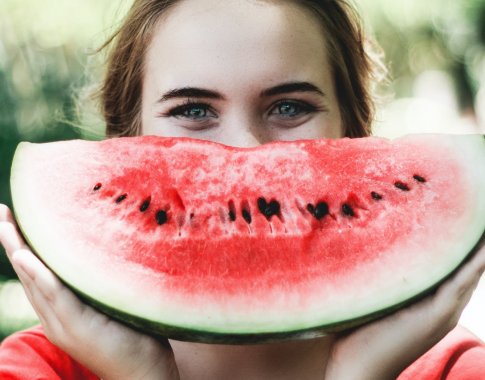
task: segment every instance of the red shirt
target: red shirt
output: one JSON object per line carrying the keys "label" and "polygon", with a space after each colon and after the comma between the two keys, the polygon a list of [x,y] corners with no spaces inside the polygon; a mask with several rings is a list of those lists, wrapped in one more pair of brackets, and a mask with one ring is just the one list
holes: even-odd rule
{"label": "red shirt", "polygon": [[[47,340],[40,326],[17,333],[4,340],[0,346],[0,380],[98,380],[98,377],[93,374]],[[447,335],[444,339],[409,367],[399,376],[397,380],[485,380],[485,344],[464,328],[458,327]]]}

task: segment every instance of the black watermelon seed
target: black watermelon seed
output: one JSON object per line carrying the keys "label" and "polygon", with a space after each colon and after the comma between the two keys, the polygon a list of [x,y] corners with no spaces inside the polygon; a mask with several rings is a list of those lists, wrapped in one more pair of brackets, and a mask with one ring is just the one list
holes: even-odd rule
{"label": "black watermelon seed", "polygon": [[251,215],[249,211],[245,209],[242,210],[242,215],[245,221],[249,224],[250,224],[252,220]]}
{"label": "black watermelon seed", "polygon": [[264,215],[264,211],[267,207],[267,203],[265,199],[266,198],[261,197],[257,199],[258,210],[259,209]]}
{"label": "black watermelon seed", "polygon": [[306,207],[309,212],[310,212],[313,216],[315,212],[315,208],[314,205],[309,203],[308,205],[307,203],[307,207]]}
{"label": "black watermelon seed", "polygon": [[406,184],[402,182],[398,181],[394,183],[394,186],[399,189],[405,191],[409,191],[410,189],[407,184]]}
{"label": "black watermelon seed", "polygon": [[268,209],[271,214],[271,215],[275,215],[279,214],[280,210],[280,205],[278,201],[275,200],[271,200],[269,204],[267,209]]}
{"label": "black watermelon seed", "polygon": [[164,210],[160,210],[156,213],[155,217],[158,225],[162,225],[166,223],[168,219],[167,212]]}
{"label": "black watermelon seed", "polygon": [[125,194],[120,195],[116,200],[115,202],[119,204],[120,203],[124,200],[125,200],[127,196],[126,192]]}
{"label": "black watermelon seed", "polygon": [[139,210],[142,212],[146,211],[149,207],[151,199],[149,198],[147,198],[140,206]]}
{"label": "black watermelon seed", "polygon": [[427,180],[423,177],[419,175],[414,175],[413,178],[417,181],[423,183],[427,182],[425,181]]}
{"label": "black watermelon seed", "polygon": [[372,198],[376,200],[380,200],[382,199],[382,195],[381,195],[378,193],[374,191],[372,191],[371,194]]}
{"label": "black watermelon seed", "polygon": [[97,183],[94,187],[93,189],[94,191],[98,191],[102,186],[102,185],[101,183]]}
{"label": "black watermelon seed", "polygon": [[351,216],[355,216],[354,210],[353,210],[351,206],[347,204],[343,204],[342,207],[342,211],[344,215]]}
{"label": "black watermelon seed", "polygon": [[237,213],[236,215],[236,210],[233,199],[228,202],[228,206],[229,210],[228,214],[230,221],[235,221],[236,219]]}
{"label": "black watermelon seed", "polygon": [[316,206],[313,213],[314,217],[318,220],[322,219],[325,216],[329,213],[329,208],[327,203],[325,202],[318,202]]}
{"label": "black watermelon seed", "polygon": [[259,197],[257,201],[259,211],[268,219],[272,216],[275,215],[279,214],[280,210],[280,203],[275,200],[273,200],[268,203],[267,202],[263,197]]}

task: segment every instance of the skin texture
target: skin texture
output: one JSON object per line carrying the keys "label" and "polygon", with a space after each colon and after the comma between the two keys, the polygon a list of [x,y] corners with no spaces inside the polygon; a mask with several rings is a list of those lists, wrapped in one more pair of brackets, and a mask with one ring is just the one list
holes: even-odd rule
{"label": "skin texture", "polygon": [[[341,136],[341,123],[325,49],[325,36],[312,15],[288,2],[265,2],[230,0],[184,1],[171,10],[159,24],[146,58],[142,108],[143,133],[167,136],[187,136],[211,140],[234,146],[255,146],[269,141]],[[21,237],[11,213],[6,206],[0,205],[0,239],[43,325],[48,338],[103,379],[260,379],[393,379],[453,328],[485,269],[485,250],[482,243],[468,263],[430,296],[392,315],[344,334],[317,339],[252,346],[205,345],[172,341],[159,341],[131,330],[113,321],[80,302],[31,252]],[[199,96],[200,92],[174,97],[174,90],[188,87],[209,90],[218,97]],[[275,86],[297,82],[311,83],[315,88],[308,92],[309,85],[274,95]],[[234,17],[238,17],[239,23],[230,22]],[[187,106],[188,101],[199,104]],[[311,112],[305,104],[313,105]]]}

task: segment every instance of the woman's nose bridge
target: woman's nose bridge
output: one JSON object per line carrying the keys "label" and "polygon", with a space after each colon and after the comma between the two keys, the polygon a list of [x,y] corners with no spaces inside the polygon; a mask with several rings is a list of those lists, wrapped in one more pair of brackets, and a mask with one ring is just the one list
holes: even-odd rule
{"label": "woman's nose bridge", "polygon": [[234,133],[241,133],[240,142],[242,145],[243,143],[245,147],[249,147],[256,146],[260,145],[264,143],[264,139],[257,127],[255,127],[249,126],[248,128],[244,128],[244,131],[239,131]]}
{"label": "woman's nose bridge", "polygon": [[226,134],[225,139],[232,145],[242,147],[251,147],[260,145],[266,142],[266,137],[264,131],[264,126],[262,125],[262,121],[255,117],[252,117],[246,113],[240,113],[226,122],[228,124],[222,127]]}

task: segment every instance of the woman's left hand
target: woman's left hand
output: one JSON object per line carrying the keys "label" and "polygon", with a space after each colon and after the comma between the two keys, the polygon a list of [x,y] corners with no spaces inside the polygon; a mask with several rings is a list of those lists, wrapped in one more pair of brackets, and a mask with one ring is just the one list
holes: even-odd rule
{"label": "woman's left hand", "polygon": [[485,235],[465,264],[455,273],[435,290],[432,294],[409,306],[388,316],[355,329],[339,336],[335,342],[331,356],[327,364],[326,379],[366,380],[377,379],[381,380],[398,378],[399,374],[443,338],[450,331],[456,326],[463,310],[470,299],[485,269]]}

